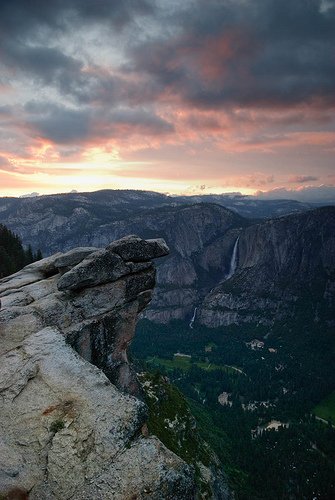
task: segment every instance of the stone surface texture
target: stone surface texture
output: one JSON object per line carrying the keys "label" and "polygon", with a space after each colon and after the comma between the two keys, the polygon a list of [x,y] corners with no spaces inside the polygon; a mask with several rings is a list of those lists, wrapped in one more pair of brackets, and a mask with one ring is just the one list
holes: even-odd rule
{"label": "stone surface texture", "polygon": [[30,499],[159,499],[182,499],[193,498],[193,471],[155,437],[141,431],[146,421],[146,406],[138,399],[124,391],[136,394],[138,389],[136,377],[127,361],[127,348],[132,338],[138,314],[150,301],[155,281],[155,271],[150,259],[165,255],[169,251],[163,240],[145,241],[132,236],[113,243],[107,249],[79,248],[64,254],[57,254],[30,265],[14,275],[0,281],[1,308],[0,313],[0,497],[17,488],[29,494]]}

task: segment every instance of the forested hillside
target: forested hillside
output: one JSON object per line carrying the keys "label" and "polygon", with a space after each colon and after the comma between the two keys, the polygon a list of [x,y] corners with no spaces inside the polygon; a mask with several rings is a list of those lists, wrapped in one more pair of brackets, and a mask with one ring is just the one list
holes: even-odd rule
{"label": "forested hillside", "polygon": [[26,248],[23,247],[21,240],[16,234],[11,231],[4,225],[0,224],[0,279],[14,273],[26,265],[42,258],[43,257],[39,249],[35,254],[32,250],[30,245]]}
{"label": "forested hillside", "polygon": [[270,336],[265,334],[267,329],[261,325],[232,325],[211,329],[195,323],[192,328],[185,322],[175,321],[165,325],[154,324],[147,320],[140,320],[132,347],[133,354],[142,364],[142,369],[160,373],[178,387],[186,398],[197,423],[197,427],[201,436],[211,447],[220,459],[236,500],[257,500],[310,499],[329,500],[335,498],[335,414],[334,410],[335,392],[334,377],[335,349],[334,328],[325,321],[313,322],[313,311],[306,307],[292,320],[275,323]]}

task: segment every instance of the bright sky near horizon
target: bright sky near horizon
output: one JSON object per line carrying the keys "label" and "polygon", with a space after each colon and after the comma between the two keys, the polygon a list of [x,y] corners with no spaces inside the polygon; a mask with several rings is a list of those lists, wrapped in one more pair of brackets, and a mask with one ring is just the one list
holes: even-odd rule
{"label": "bright sky near horizon", "polygon": [[249,195],[258,191],[291,194],[313,188],[320,197],[335,185],[335,0],[68,0],[12,0],[0,3],[0,196],[19,195],[31,192],[48,193],[116,188],[144,189],[180,194],[238,192]]}

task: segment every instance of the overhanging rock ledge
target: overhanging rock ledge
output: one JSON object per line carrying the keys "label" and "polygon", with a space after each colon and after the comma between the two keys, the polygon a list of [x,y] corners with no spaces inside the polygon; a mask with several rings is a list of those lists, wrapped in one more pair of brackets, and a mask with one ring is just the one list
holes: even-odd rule
{"label": "overhanging rock ledge", "polygon": [[64,254],[59,253],[28,266],[17,273],[0,281],[0,497],[15,487],[29,494],[29,499],[126,499],[130,498],[171,499],[192,499],[194,492],[193,472],[181,459],[171,452],[154,436],[148,437],[141,430],[146,418],[146,406],[134,396],[138,390],[136,377],[127,359],[127,348],[133,336],[138,313],[150,302],[155,282],[155,271],[151,259],[167,255],[168,249],[163,240],[143,240],[135,236],[129,236],[113,243],[105,249],[89,248],[77,248]]}

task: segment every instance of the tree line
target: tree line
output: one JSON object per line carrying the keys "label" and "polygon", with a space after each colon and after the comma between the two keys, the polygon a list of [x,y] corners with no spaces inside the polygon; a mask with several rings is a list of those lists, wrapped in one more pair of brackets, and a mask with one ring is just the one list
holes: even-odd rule
{"label": "tree line", "polygon": [[19,236],[14,233],[4,225],[0,224],[0,278],[13,274],[27,265],[43,258],[40,249],[34,252],[31,246],[24,247]]}

